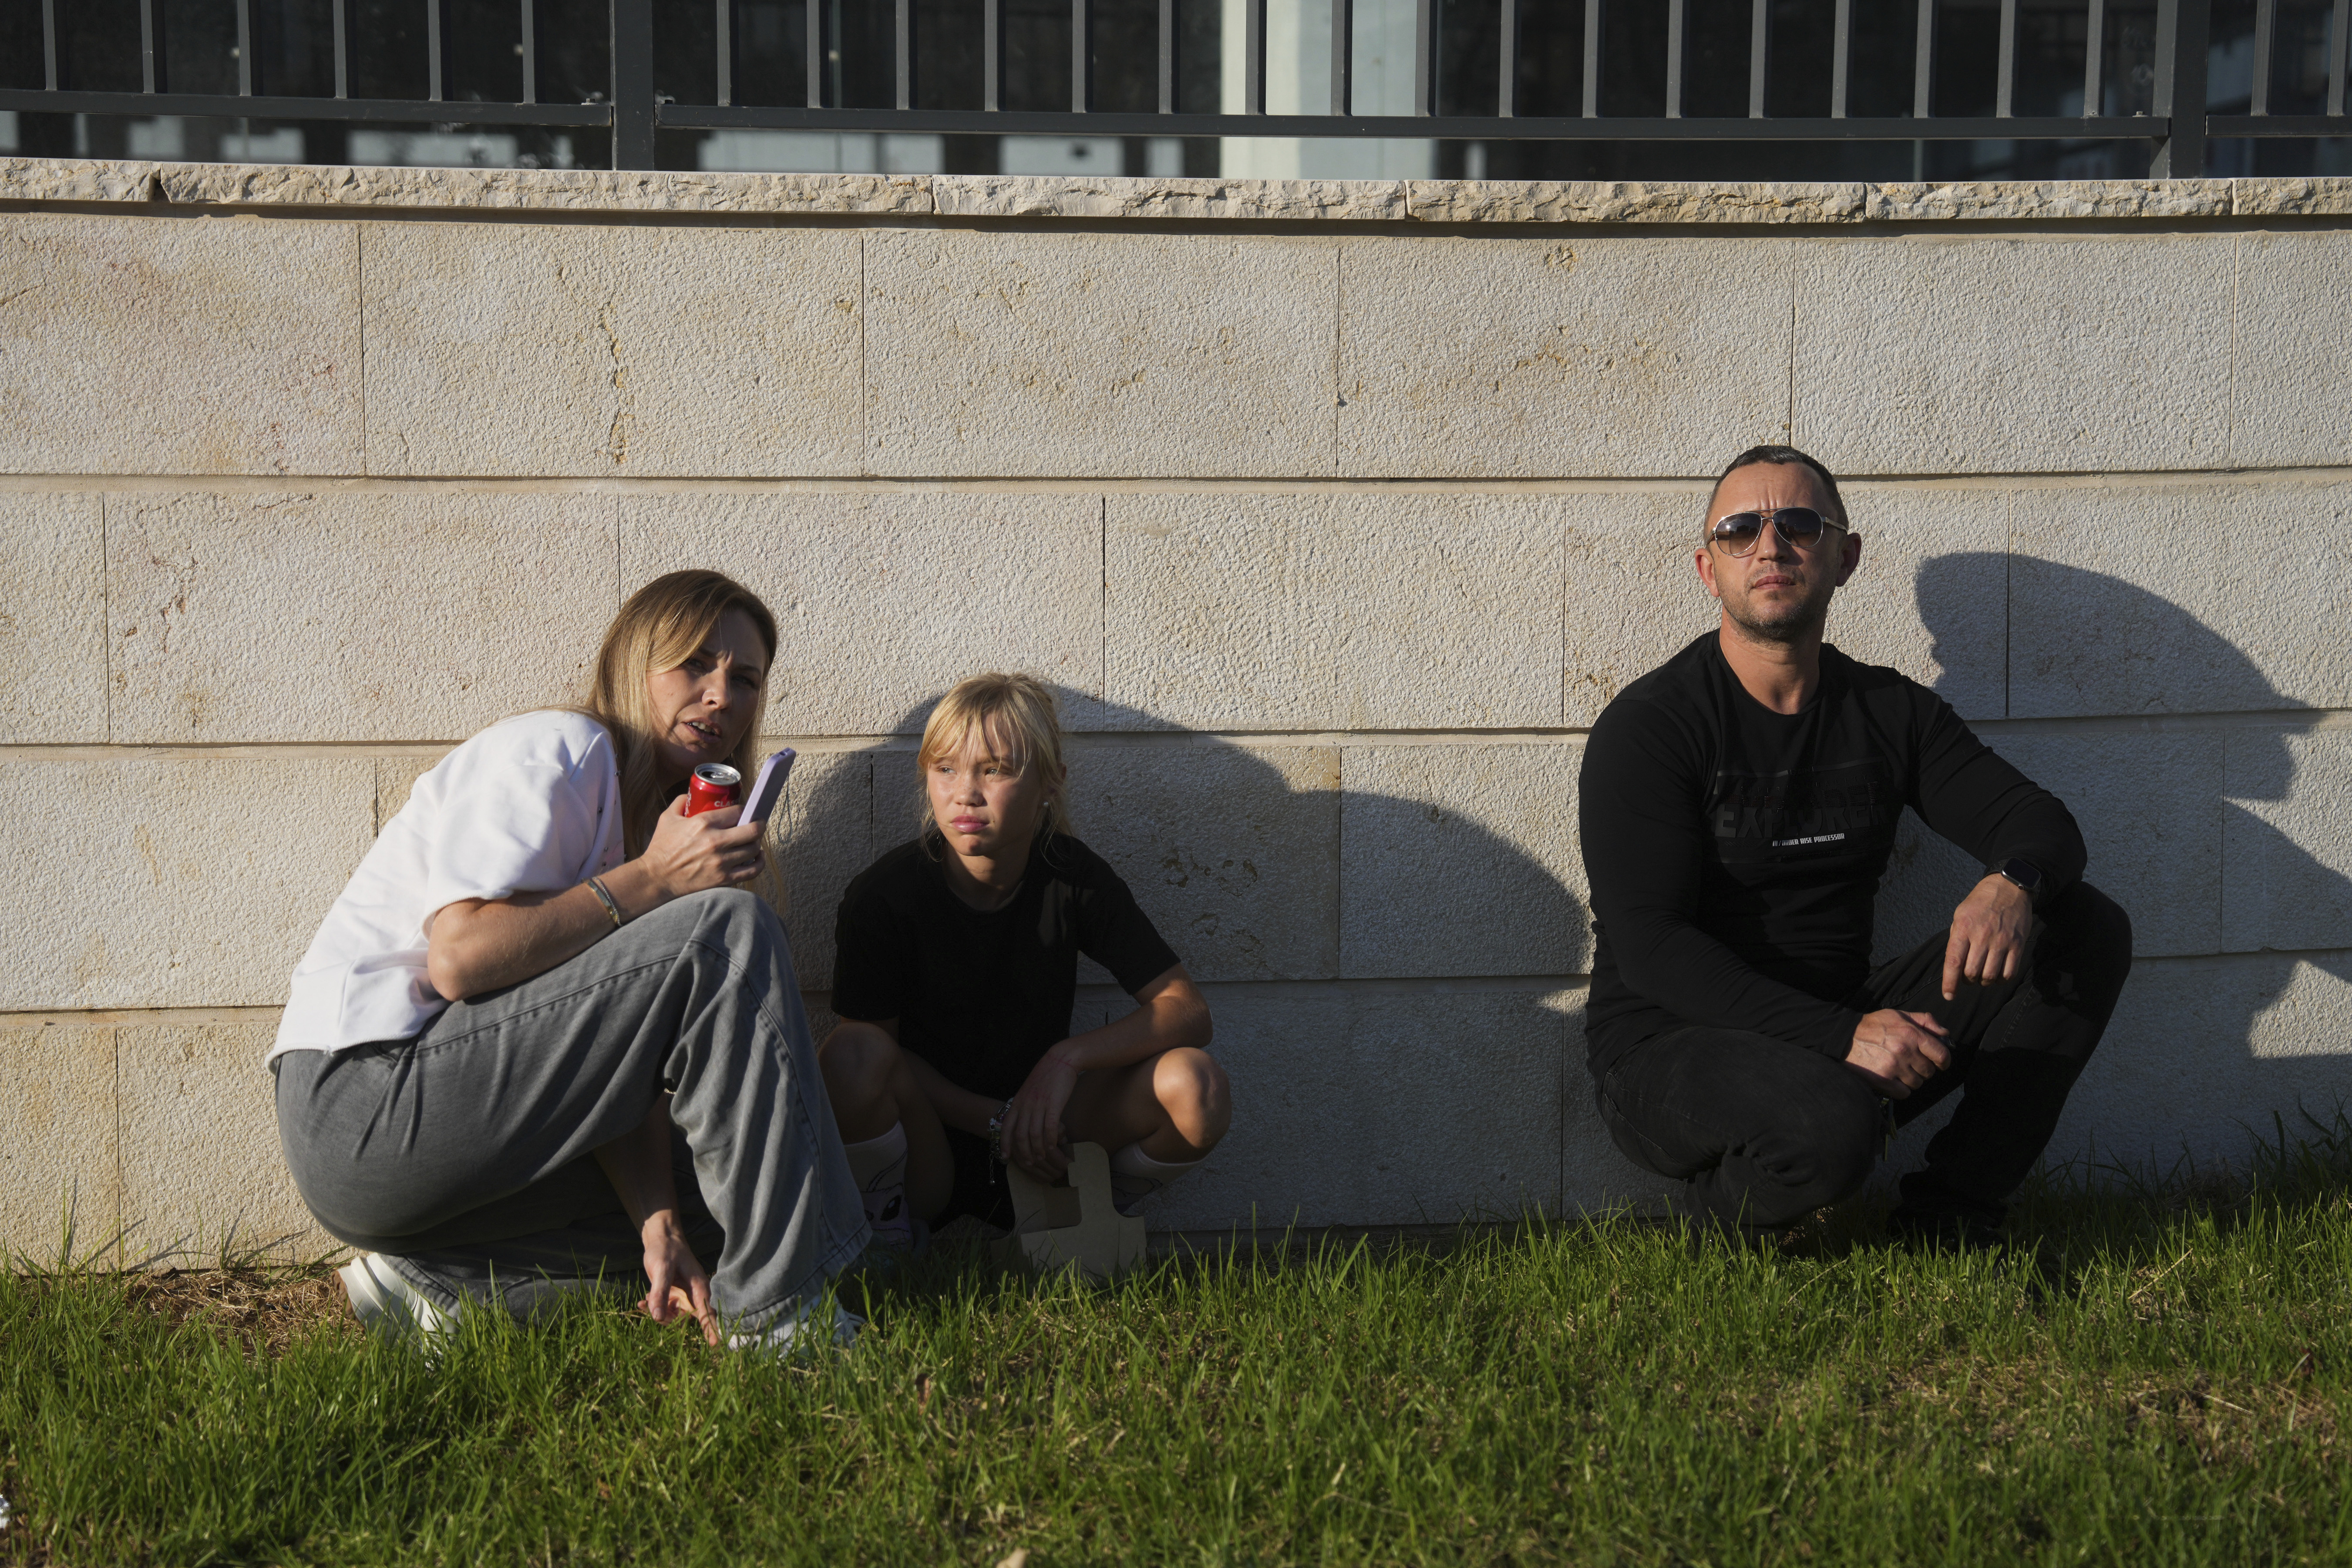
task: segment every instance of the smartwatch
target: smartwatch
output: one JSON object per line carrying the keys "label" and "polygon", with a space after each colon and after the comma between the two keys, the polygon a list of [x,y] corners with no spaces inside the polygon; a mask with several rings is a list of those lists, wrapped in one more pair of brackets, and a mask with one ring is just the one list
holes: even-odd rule
{"label": "smartwatch", "polygon": [[2043,875],[2037,866],[2022,858],[2011,858],[2000,864],[1993,871],[2026,892],[2030,900],[2037,900],[2043,883]]}

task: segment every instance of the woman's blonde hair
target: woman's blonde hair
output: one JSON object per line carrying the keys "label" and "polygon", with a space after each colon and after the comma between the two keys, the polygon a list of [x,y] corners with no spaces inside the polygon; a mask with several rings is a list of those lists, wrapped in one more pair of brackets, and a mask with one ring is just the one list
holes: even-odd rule
{"label": "woman's blonde hair", "polygon": [[975,730],[994,756],[1024,771],[1042,765],[1052,780],[1035,843],[1043,847],[1055,833],[1071,831],[1064,782],[1066,774],[1056,700],[1049,687],[1027,674],[991,672],[970,677],[951,689],[937,704],[926,723],[917,754],[919,824],[927,841],[939,834],[931,811],[927,778],[933,763],[958,754]]}
{"label": "woman's blonde hair", "polygon": [[[674,789],[662,779],[647,685],[649,676],[678,668],[707,644],[720,621],[731,610],[748,615],[765,646],[769,669],[772,668],[778,637],[774,617],[760,599],[740,584],[716,571],[692,570],[669,573],[646,584],[625,601],[606,632],[596,660],[589,697],[582,710],[605,727],[615,749],[627,855],[642,854]],[[764,709],[767,673],[765,669],[743,737],[727,761],[750,777]]]}

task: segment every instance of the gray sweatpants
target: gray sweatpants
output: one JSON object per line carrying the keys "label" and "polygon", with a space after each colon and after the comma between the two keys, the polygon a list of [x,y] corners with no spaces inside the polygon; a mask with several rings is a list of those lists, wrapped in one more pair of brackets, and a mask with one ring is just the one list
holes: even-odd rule
{"label": "gray sweatpants", "polygon": [[862,1251],[870,1235],[824,1086],[781,923],[751,892],[730,889],[692,895],[634,921],[572,960],[526,982],[450,1006],[416,1037],[330,1052],[290,1051],[276,1061],[280,1138],[299,1192],[324,1228],[346,1243],[410,1261],[403,1274],[445,1298],[453,1284],[572,1271],[637,1268],[642,1255],[593,1151],[636,1128],[665,1083],[691,1179],[680,1183],[681,1208],[704,1211],[724,1237],[711,1279],[714,1302],[725,1319],[753,1329],[806,1300]]}

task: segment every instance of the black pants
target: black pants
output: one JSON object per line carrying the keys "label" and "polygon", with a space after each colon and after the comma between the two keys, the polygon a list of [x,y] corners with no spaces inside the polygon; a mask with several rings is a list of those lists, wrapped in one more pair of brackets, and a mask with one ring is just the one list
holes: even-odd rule
{"label": "black pants", "polygon": [[[2000,1222],[2007,1198],[2047,1146],[2072,1086],[2104,1033],[2131,964],[2131,923],[2120,906],[2081,882],[2053,900],[2039,916],[2027,963],[2014,980],[1981,986],[1962,982],[1951,1003],[1939,994],[1947,936],[1940,934],[1874,972],[1851,1006],[1930,1014],[1949,1031],[1950,1065],[1906,1098],[1890,1102],[1898,1127],[1964,1088],[1960,1107],[1927,1146],[1925,1169],[1902,1180],[1904,1207],[1924,1217],[1959,1215]],[[1643,1167],[1683,1183],[1681,1205],[1691,1216],[1754,1226],[1780,1226],[1845,1196],[1864,1183],[1884,1146],[1889,1106],[1856,1070],[1829,1057],[1752,1031],[1689,1026],[1645,1040],[1603,1072],[1597,1104],[1617,1146]]]}

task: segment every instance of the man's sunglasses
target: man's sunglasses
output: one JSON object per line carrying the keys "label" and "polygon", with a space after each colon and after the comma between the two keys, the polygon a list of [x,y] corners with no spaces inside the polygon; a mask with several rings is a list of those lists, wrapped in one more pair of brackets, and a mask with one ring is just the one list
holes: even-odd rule
{"label": "man's sunglasses", "polygon": [[1711,542],[1721,545],[1732,557],[1745,557],[1753,552],[1769,522],[1785,542],[1806,548],[1820,540],[1825,527],[1846,527],[1807,507],[1790,507],[1766,511],[1743,511],[1726,515],[1712,524],[1707,534]]}

